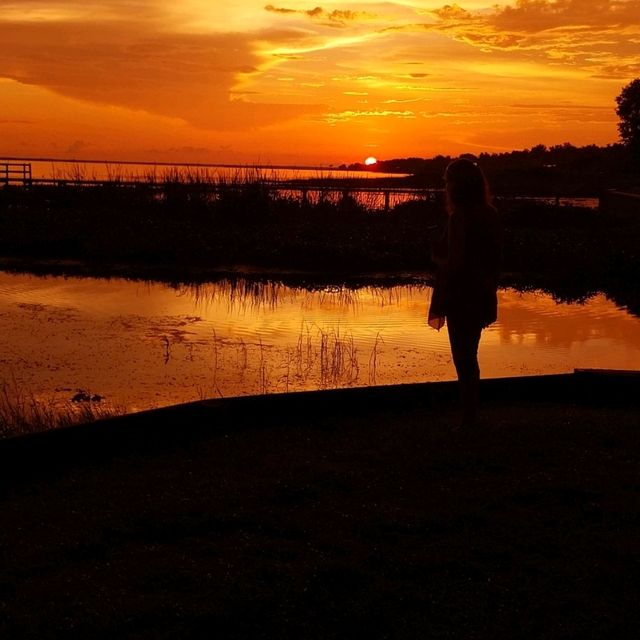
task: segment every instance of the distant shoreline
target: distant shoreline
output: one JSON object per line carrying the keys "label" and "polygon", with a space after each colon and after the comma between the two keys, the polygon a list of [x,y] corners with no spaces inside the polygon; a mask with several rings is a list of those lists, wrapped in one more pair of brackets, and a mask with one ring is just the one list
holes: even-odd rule
{"label": "distant shoreline", "polygon": [[[43,157],[1,156],[0,162],[50,162],[72,164],[100,164],[165,166],[225,168],[283,170],[324,171],[348,173],[364,172],[377,173],[372,170],[360,170],[340,168],[334,165],[292,165],[249,163],[214,163],[192,162],[149,161],[133,160],[113,160],[69,158]],[[400,173],[397,175],[406,175]]]}

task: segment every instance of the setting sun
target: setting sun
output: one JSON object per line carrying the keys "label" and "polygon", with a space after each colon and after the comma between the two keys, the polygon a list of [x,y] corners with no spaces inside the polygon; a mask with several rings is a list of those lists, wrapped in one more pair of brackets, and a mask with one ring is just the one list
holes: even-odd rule
{"label": "setting sun", "polygon": [[374,165],[377,163],[377,159],[375,157],[371,156],[366,158],[364,163],[365,165],[370,166]]}

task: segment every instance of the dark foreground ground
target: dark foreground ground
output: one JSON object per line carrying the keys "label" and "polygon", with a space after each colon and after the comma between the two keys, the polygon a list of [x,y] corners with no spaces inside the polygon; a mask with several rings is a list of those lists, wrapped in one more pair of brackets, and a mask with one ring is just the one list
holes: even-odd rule
{"label": "dark foreground ground", "polygon": [[[108,441],[94,448],[78,439],[0,450],[4,470],[0,530],[0,638],[580,638],[634,638],[640,635],[640,414],[637,404],[561,402],[551,394],[538,401],[510,394],[506,385],[485,402],[483,427],[471,432],[452,432],[456,414],[447,399],[435,400],[418,386],[399,398],[394,391],[350,392],[341,396],[309,396],[297,402],[211,403],[140,419],[174,429],[158,430],[159,437],[136,437],[125,446]],[[33,463],[24,455],[33,446]]]}

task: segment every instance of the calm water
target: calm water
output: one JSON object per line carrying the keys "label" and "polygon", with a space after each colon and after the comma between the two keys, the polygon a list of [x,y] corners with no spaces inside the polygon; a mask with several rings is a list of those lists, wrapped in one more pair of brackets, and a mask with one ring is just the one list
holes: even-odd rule
{"label": "calm water", "polygon": [[[116,279],[41,277],[0,273],[0,385],[34,394],[39,400],[66,402],[80,390],[105,397],[105,403],[136,410],[210,397],[362,385],[454,379],[445,328],[438,333],[426,325],[425,318],[430,289],[424,286],[369,287],[354,290],[338,287],[314,291],[292,288],[273,282],[264,284],[243,280],[175,287]],[[494,377],[571,371],[578,367],[634,369],[640,366],[640,320],[599,294],[584,304],[556,304],[547,294],[500,291],[499,321],[484,333],[479,354],[484,377]]]}

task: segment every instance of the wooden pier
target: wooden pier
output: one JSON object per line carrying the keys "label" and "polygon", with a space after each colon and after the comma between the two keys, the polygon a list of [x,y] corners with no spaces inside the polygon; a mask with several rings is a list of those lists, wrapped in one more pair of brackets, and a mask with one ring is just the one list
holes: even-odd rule
{"label": "wooden pier", "polygon": [[398,203],[411,200],[436,201],[442,194],[442,189],[379,186],[345,185],[343,180],[334,180],[328,179],[324,182],[316,182],[312,180],[291,180],[285,181],[256,179],[238,180],[218,180],[186,174],[175,179],[131,178],[86,179],[80,176],[32,178],[31,163],[0,163],[0,186],[11,187],[108,188],[137,190],[146,189],[151,190],[161,195],[173,190],[187,189],[209,194],[214,198],[226,193],[231,193],[251,189],[259,189],[270,194],[297,199],[304,203],[312,203],[320,201],[345,201],[351,198],[371,209],[388,211]]}

